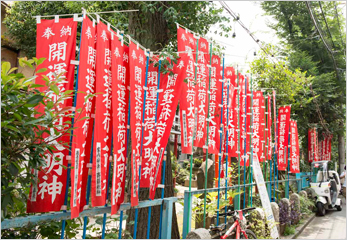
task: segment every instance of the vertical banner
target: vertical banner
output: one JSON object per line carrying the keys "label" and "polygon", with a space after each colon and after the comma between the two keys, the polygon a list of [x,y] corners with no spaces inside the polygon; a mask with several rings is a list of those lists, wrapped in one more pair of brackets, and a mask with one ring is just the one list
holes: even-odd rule
{"label": "vertical banner", "polygon": [[324,161],[328,160],[326,158],[326,142],[327,138],[325,134],[323,135],[322,146],[321,154],[322,156],[322,160]]}
{"label": "vertical banner", "polygon": [[196,49],[197,40],[195,36],[186,30],[182,28],[178,27],[177,32],[177,44],[179,52],[187,52],[189,58],[187,63],[185,63],[186,67],[186,81],[182,85],[182,89],[179,101],[180,101],[180,111],[181,133],[181,141],[182,153],[188,154],[192,154],[192,145],[193,131],[196,125],[195,123],[196,105],[196,90],[195,77]]}
{"label": "vertical banner", "polygon": [[146,73],[146,58],[147,54],[136,44],[130,41],[129,47],[130,67],[130,112],[131,116],[130,120],[131,132],[132,146],[132,150],[131,167],[130,165],[131,173],[131,206],[138,206],[138,199],[139,169],[139,165],[141,160],[140,155],[141,145],[142,123],[142,114],[144,99],[144,89]]}
{"label": "vertical banner", "polygon": [[[236,77],[234,68],[230,67],[226,67],[225,70],[225,85],[229,85],[229,101],[227,105],[226,104],[225,109],[229,111],[228,114],[228,120],[225,124],[226,128],[228,131],[228,137],[225,130],[224,136],[227,136],[226,141],[228,141],[228,156],[231,157],[237,157],[237,123],[237,112],[236,108],[237,108],[236,104],[237,94],[236,82],[235,81]],[[225,110],[225,115],[226,117],[227,113]]]}
{"label": "vertical banner", "polygon": [[[241,124],[240,128],[241,134],[240,133],[241,139],[241,156],[242,158],[240,162],[240,166],[244,166],[244,165],[249,166],[250,148],[250,124],[251,126],[250,117],[251,112],[250,107],[250,101],[251,99],[249,87],[248,78],[241,75],[240,82],[241,91],[240,100],[241,104],[240,105],[240,110]],[[246,145],[245,147],[245,143],[246,141]]]}
{"label": "vertical banner", "polygon": [[[58,19],[58,23],[53,20],[42,20],[37,24],[36,51],[36,58],[47,58],[40,66],[42,68],[47,68],[46,74],[39,73],[35,83],[45,86],[37,89],[42,92],[48,90],[42,76],[46,75],[50,81],[56,81],[56,76],[60,74],[62,80],[57,84],[60,92],[69,90],[73,90],[74,76],[74,66],[69,62],[75,59],[77,22],[70,18]],[[40,171],[34,172],[37,177],[36,184],[31,185],[29,196],[27,203],[27,213],[42,212],[59,211],[64,204],[66,188],[67,170],[69,150],[64,147],[61,143],[69,143],[70,137],[68,133],[51,142],[55,144],[56,149],[53,154],[47,152],[44,157],[46,164]],[[57,110],[66,110],[72,106],[72,97],[59,104]],[[68,129],[71,125],[64,122],[72,119],[63,117],[56,124],[61,126],[65,125]],[[42,136],[48,140],[54,137],[54,129],[51,129],[51,135]],[[60,97],[51,91],[50,98],[57,99]],[[36,110],[41,113],[44,113],[44,107],[43,105]]]}
{"label": "vertical banner", "polygon": [[293,173],[299,173],[300,171],[300,161],[299,156],[300,158],[299,152],[298,135],[297,126],[297,122],[293,120],[290,120],[290,134],[291,132],[290,141],[290,172]]}
{"label": "vertical banner", "polygon": [[86,204],[86,191],[88,175],[88,169],[87,165],[90,160],[90,156],[92,140],[94,118],[92,116],[95,110],[95,99],[87,96],[95,93],[95,81],[96,71],[95,73],[96,61],[95,36],[96,32],[95,22],[92,22],[88,17],[84,16],[82,27],[80,50],[80,61],[78,73],[78,90],[76,102],[76,109],[81,109],[81,112],[75,111],[74,134],[72,139],[71,162],[71,166],[74,166],[71,170],[71,198],[70,202],[71,212],[71,218],[78,217],[83,208]]}
{"label": "vertical banner", "polygon": [[150,178],[150,199],[154,199],[156,189],[161,179],[160,175],[162,164],[163,157],[170,133],[175,115],[176,110],[179,98],[175,97],[180,95],[183,88],[181,87],[184,85],[183,81],[186,76],[186,69],[188,65],[189,60],[189,56],[186,54],[180,54],[180,59],[178,59],[178,64],[174,64],[173,71],[174,75],[170,77],[170,74],[161,75],[160,89],[163,91],[159,95],[159,103],[157,111],[158,113],[157,123],[154,134],[155,143],[153,152],[151,160],[151,164],[152,168]]}
{"label": "vertical banner", "polygon": [[261,91],[256,91],[252,94],[254,95],[253,100],[253,137],[252,135],[253,153],[254,151],[253,157],[257,159],[259,162],[263,162],[265,157],[264,156],[263,142],[264,140],[264,127],[265,129],[264,122],[264,107],[265,101],[263,95]]}
{"label": "vertical banner", "polygon": [[155,126],[156,106],[157,95],[158,75],[158,67],[154,67],[155,62],[149,64],[148,70],[147,85],[147,93],[146,97],[145,110],[143,136],[143,149],[142,154],[141,173],[141,177],[140,188],[148,188],[150,184],[150,176],[151,164],[150,160],[155,143],[153,138]]}
{"label": "vertical banner", "polygon": [[323,160],[322,153],[323,140],[319,140],[321,141],[318,141],[318,157],[319,161],[322,161]]}
{"label": "vertical banner", "polygon": [[212,58],[211,71],[210,104],[210,110],[209,108],[210,113],[209,134],[209,145],[208,152],[214,154],[219,154],[220,138],[219,130],[220,128],[220,123],[221,109],[220,105],[221,101],[222,81],[221,83],[222,77],[221,73],[222,71],[221,60],[219,56],[213,55]]}
{"label": "vertical banner", "polygon": [[128,141],[127,136],[128,121],[129,95],[129,48],[124,43],[123,35],[118,35],[111,31],[111,50],[112,54],[111,59],[112,83],[112,91],[113,95],[112,102],[112,111],[113,115],[112,119],[113,129],[113,175],[112,180],[111,203],[111,214],[116,214],[124,200],[126,164],[127,156],[127,145]]}
{"label": "vertical banner", "polygon": [[273,148],[272,139],[272,123],[271,106],[271,97],[272,96],[268,95],[268,109],[267,107],[268,116],[267,123],[268,133],[267,138],[268,136],[268,155],[267,159],[272,160],[272,152]]}
{"label": "vertical banner", "polygon": [[278,170],[282,170],[283,171],[287,170],[287,166],[288,162],[287,160],[288,156],[288,140],[290,120],[290,115],[291,107],[289,106],[279,107],[278,122],[278,141],[277,145],[278,153]]}
{"label": "vertical banner", "polygon": [[273,120],[274,124],[274,146],[276,146],[274,151],[276,151],[272,154],[277,154],[278,152],[278,147],[276,145],[278,141],[277,135],[278,133],[276,128],[277,124],[276,119],[276,93],[273,89],[273,94],[272,92],[273,98],[273,114],[274,122]]}
{"label": "vertical banner", "polygon": [[96,95],[95,106],[96,104],[95,115],[93,156],[92,177],[92,182],[91,186],[92,192],[92,205],[93,207],[106,205],[106,196],[107,178],[111,147],[112,131],[112,123],[111,119],[112,115],[112,98],[111,100],[112,92],[112,78],[110,69],[111,65],[111,54],[112,56],[110,41],[111,43],[111,33],[103,22],[99,22],[97,26],[97,35],[96,48],[97,52],[96,57],[96,86],[95,93],[101,93]]}
{"label": "vertical banner", "polygon": [[196,131],[196,135],[194,143],[194,146],[202,148],[206,143],[207,131],[206,125],[207,126],[206,118],[208,109],[208,94],[207,92],[209,88],[208,84],[209,72],[208,67],[207,67],[210,63],[209,49],[209,45],[206,39],[199,37],[198,56],[197,76],[196,93],[196,100],[195,100],[197,111]]}
{"label": "vertical banner", "polygon": [[333,136],[331,133],[329,136],[327,147],[327,156],[328,154],[327,159],[329,161],[331,161],[331,143]]}
{"label": "vertical banner", "polygon": [[312,128],[308,130],[308,158],[309,162],[317,161],[317,157],[316,150],[317,146],[316,145],[316,132],[315,128]]}

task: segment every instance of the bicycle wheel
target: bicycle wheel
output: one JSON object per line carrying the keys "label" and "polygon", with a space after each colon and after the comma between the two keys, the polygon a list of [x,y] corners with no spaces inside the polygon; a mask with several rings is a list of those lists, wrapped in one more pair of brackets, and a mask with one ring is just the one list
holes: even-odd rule
{"label": "bicycle wheel", "polygon": [[[247,235],[248,239],[257,239],[256,235],[251,231],[252,230],[247,229],[245,231]],[[240,239],[241,238],[242,239],[246,239],[242,232],[241,233]]]}

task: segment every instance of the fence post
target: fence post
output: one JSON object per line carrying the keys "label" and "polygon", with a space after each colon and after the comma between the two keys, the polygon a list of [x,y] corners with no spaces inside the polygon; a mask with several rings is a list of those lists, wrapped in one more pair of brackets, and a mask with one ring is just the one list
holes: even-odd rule
{"label": "fence post", "polygon": [[[185,239],[186,235],[190,232],[191,228],[191,215],[192,201],[192,197],[193,197],[191,193],[187,191],[185,191],[184,194],[184,200],[183,225],[182,238]],[[187,202],[190,201],[190,203]],[[165,226],[165,224],[162,225]]]}
{"label": "fence post", "polygon": [[297,188],[298,194],[302,189],[302,178],[299,178],[297,181]]}
{"label": "fence post", "polygon": [[171,198],[167,199],[164,199],[162,204],[165,206],[163,206],[162,225],[161,233],[163,239],[171,239],[171,233],[172,227],[171,229],[172,223],[173,209],[173,205],[176,200],[177,202],[177,198]]}

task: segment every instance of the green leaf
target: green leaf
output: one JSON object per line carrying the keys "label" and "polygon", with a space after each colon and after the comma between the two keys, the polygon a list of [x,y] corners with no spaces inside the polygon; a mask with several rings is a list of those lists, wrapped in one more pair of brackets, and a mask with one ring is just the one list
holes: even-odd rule
{"label": "green leaf", "polygon": [[42,100],[44,96],[40,95],[35,95],[29,99],[26,104],[31,105],[35,105],[42,101]]}
{"label": "green leaf", "polygon": [[47,71],[47,68],[40,68],[40,69],[35,72],[37,73],[41,73]]}
{"label": "green leaf", "polygon": [[59,90],[58,86],[54,84],[55,85],[51,85],[49,88],[57,95],[59,95]]}
{"label": "green leaf", "polygon": [[11,64],[8,62],[3,62],[2,65],[2,72],[1,70],[2,74],[7,75],[11,67]]}

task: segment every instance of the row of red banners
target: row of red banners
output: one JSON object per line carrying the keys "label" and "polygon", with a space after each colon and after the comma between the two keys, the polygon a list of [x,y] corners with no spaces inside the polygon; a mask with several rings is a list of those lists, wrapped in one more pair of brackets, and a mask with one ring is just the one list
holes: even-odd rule
{"label": "row of red banners", "polygon": [[309,162],[320,161],[330,161],[331,159],[331,141],[334,135],[330,134],[324,134],[323,136],[323,140],[318,141],[318,134],[315,128],[312,128],[308,130],[308,156]]}
{"label": "row of red banners", "polygon": [[[112,170],[110,199],[112,214],[116,213],[124,199],[127,152],[131,152],[130,166],[131,179],[130,200],[132,206],[138,205],[140,187],[150,189],[150,199],[154,198],[155,191],[161,178],[161,167],[178,103],[180,101],[182,153],[192,153],[193,146],[203,148],[210,153],[218,154],[221,142],[223,154],[232,157],[243,156],[240,165],[249,166],[251,137],[250,130],[254,131],[252,140],[254,155],[261,162],[272,158],[271,101],[275,112],[275,95],[267,97],[267,104],[261,91],[254,92],[252,103],[249,79],[230,67],[222,67],[220,57],[209,54],[210,48],[207,40],[196,36],[184,29],[178,27],[178,51],[182,52],[178,61],[173,67],[171,75],[159,73],[157,65],[159,59],[140,48],[138,44],[130,41],[129,47],[124,44],[123,37],[101,22],[96,23],[85,16],[82,25],[78,73],[78,90],[75,101],[75,109],[83,109],[75,113],[75,125],[70,152],[57,147],[55,155],[47,154],[46,159],[47,164],[37,174],[39,182],[31,187],[27,211],[32,212],[58,211],[65,208],[64,203],[67,188],[67,171],[65,167],[71,158],[71,218],[78,217],[80,212],[87,206],[86,198],[88,174],[91,174],[91,202],[93,207],[106,205],[109,174]],[[74,81],[74,64],[77,24],[73,19],[67,18],[58,20],[43,20],[37,24],[37,58],[46,57],[43,67],[47,67],[50,80],[55,82],[55,75],[61,73],[65,78],[59,83],[60,91],[72,90]],[[290,107],[279,108],[278,158],[279,170],[286,170],[290,113]],[[62,108],[72,106],[72,98],[58,106]],[[299,149],[296,136],[296,148],[291,151],[291,156],[296,153],[298,163]],[[253,106],[253,128],[251,128],[251,102]],[[68,136],[62,136],[62,141],[69,142]],[[205,129],[209,121],[209,136]],[[131,151],[127,149],[131,137]],[[42,74],[37,81],[42,84]],[[292,172],[297,171],[296,167],[291,167]],[[60,162],[55,161],[54,157],[58,157]],[[62,124],[68,119],[61,119]],[[238,143],[238,132],[241,138]],[[127,135],[131,128],[131,136]],[[240,153],[237,149],[240,144]],[[274,129],[276,134],[276,123]]]}

